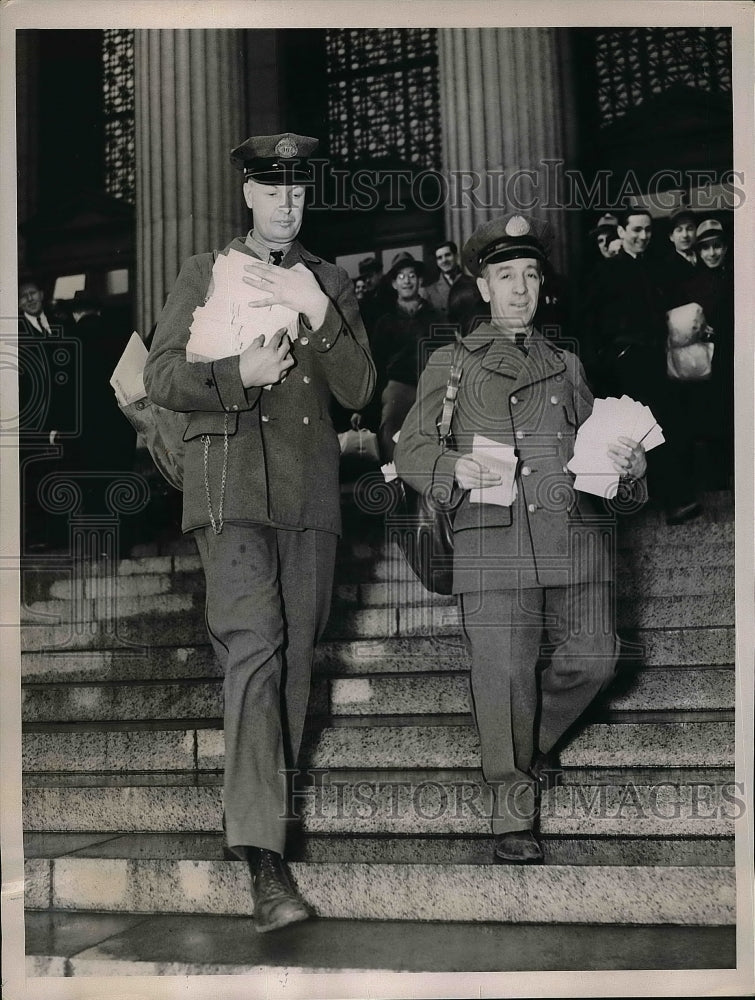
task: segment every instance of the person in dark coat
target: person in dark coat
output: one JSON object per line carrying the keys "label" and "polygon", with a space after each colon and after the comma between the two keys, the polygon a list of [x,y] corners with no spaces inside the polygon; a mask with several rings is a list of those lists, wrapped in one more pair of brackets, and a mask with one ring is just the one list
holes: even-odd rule
{"label": "person in dark coat", "polygon": [[106,514],[105,496],[109,480],[122,471],[130,471],[133,466],[136,438],[132,427],[119,411],[114,393],[109,381],[126,345],[125,340],[103,320],[101,303],[97,297],[78,291],[71,302],[72,325],[71,334],[79,343],[82,362],[81,433],[63,447],[63,466],[81,475],[85,512],[97,514]]}
{"label": "person in dark coat", "polygon": [[437,245],[434,250],[435,259],[439,273],[436,281],[424,287],[424,294],[432,307],[445,318],[448,314],[449,297],[451,291],[464,276],[458,260],[458,248],[455,242],[449,240]]}
{"label": "person in dark coat", "polygon": [[185,458],[183,528],[196,538],[206,578],[206,620],[215,651],[224,668],[225,820],[229,848],[249,862],[253,878],[254,918],[257,931],[269,931],[308,917],[308,910],[291,883],[284,863],[287,805],[286,772],[296,764],[306,711],[314,646],[328,619],[337,538],[341,527],[339,496],[339,445],[329,412],[331,396],[354,411],[363,408],[374,390],[375,373],[352,285],[345,271],[305,248],[297,241],[311,169],[307,160],[319,143],[315,138],[287,133],[249,138],[231,153],[232,163],[244,172],[243,193],[255,227],[220,252],[235,250],[247,257],[245,282],[267,295],[249,304],[248,324],[254,322],[255,309],[278,304],[299,314],[293,341],[282,329],[266,341],[256,338],[241,354],[210,362],[189,362],[185,353],[194,311],[206,301],[214,262],[210,252],[191,257],[183,266],[158,321],[144,376],[149,397],[161,406],[189,413]]}
{"label": "person in dark coat", "polygon": [[594,272],[592,284],[585,295],[584,320],[591,379],[600,393],[617,396],[626,395],[649,406],[664,431],[665,444],[652,454],[650,477],[652,492],[657,492],[665,508],[668,523],[679,524],[700,515],[701,508],[695,497],[694,470],[689,460],[689,440],[677,389],[666,376],[666,304],[662,283],[655,262],[648,254],[654,224],[646,209],[634,207],[619,213],[618,233],[623,245],[616,258],[602,262]]}
{"label": "person in dark coat", "polygon": [[45,500],[45,480],[49,474],[60,471],[63,445],[81,432],[80,403],[82,391],[81,378],[82,362],[76,341],[71,339],[70,318],[48,305],[39,282],[29,277],[23,277],[18,286],[18,376],[19,408],[18,414],[21,538],[23,554],[66,546],[68,539],[67,515],[55,514]]}
{"label": "person in dark coat", "polygon": [[[538,220],[512,213],[484,224],[463,247],[464,266],[475,276],[483,298],[490,303],[491,319],[466,335],[459,348],[444,346],[431,356],[419,382],[416,401],[405,420],[394,457],[398,475],[418,491],[428,490],[440,502],[448,503],[458,489],[461,493],[454,520],[453,591],[458,597],[463,628],[471,653],[471,692],[498,860],[536,862],[544,856],[533,829],[537,818],[536,788],[554,762],[557,742],[613,677],[619,646],[613,623],[612,569],[604,503],[576,490],[567,464],[573,455],[576,432],[591,414],[593,398],[577,356],[548,342],[534,325],[545,261],[551,240],[550,227]],[[639,501],[644,495],[645,454],[641,444],[622,437],[608,451],[614,467]],[[496,497],[496,487],[503,487],[501,470],[490,468],[474,439],[477,434],[514,449],[513,492]],[[452,423],[453,447],[442,450],[437,427],[456,350],[461,351],[461,372]],[[553,651],[538,683],[537,667],[545,627]]]}
{"label": "person in dark coat", "polygon": [[699,386],[702,397],[695,426],[700,436],[709,440],[714,488],[730,488],[734,469],[734,338],[735,328],[734,305],[734,275],[729,253],[729,240],[722,224],[717,218],[702,219],[696,230],[696,246],[701,265],[685,286],[683,296],[686,301],[699,302],[713,331],[714,349],[710,381]]}
{"label": "person in dark coat", "polygon": [[419,291],[422,265],[407,252],[400,252],[394,257],[388,276],[396,296],[394,306],[376,321],[371,339],[373,356],[375,361],[382,409],[378,437],[382,462],[390,462],[393,455],[395,434],[399,431],[416,395],[416,384],[429,350],[452,338],[447,320],[422,297]]}
{"label": "person in dark coat", "polygon": [[665,310],[669,310],[688,301],[685,297],[685,289],[702,266],[697,253],[695,244],[696,234],[696,217],[694,212],[687,208],[680,208],[669,217],[669,240],[673,249],[664,255],[658,263],[659,281]]}

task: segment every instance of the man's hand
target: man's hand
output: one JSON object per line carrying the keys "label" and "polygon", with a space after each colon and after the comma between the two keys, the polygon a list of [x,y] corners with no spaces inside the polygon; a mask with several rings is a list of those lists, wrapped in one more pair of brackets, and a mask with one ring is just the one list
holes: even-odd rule
{"label": "man's hand", "polygon": [[479,461],[471,452],[457,459],[454,469],[455,478],[460,487],[466,490],[485,488],[499,484],[501,480],[500,474],[492,471],[483,465]]}
{"label": "man's hand", "polygon": [[271,385],[283,380],[289,368],[295,363],[290,353],[291,343],[285,328],[277,331],[265,345],[263,335],[257,338],[239,355],[239,373],[244,387]]}
{"label": "man's hand", "polygon": [[645,449],[641,444],[625,437],[620,437],[617,444],[608,447],[608,453],[616,470],[623,475],[638,479],[645,475],[647,464]]}
{"label": "man's hand", "polygon": [[320,287],[311,271],[298,261],[292,268],[284,268],[259,261],[255,261],[244,266],[245,273],[244,282],[268,294],[266,299],[248,302],[249,308],[260,308],[275,304],[285,306],[305,316],[311,328],[316,331],[324,321],[329,300]]}

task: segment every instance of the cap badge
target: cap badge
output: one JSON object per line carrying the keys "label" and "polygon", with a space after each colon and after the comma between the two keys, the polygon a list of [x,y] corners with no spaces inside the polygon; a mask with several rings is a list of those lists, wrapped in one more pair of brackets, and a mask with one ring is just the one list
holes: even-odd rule
{"label": "cap badge", "polygon": [[294,139],[289,136],[287,136],[278,141],[275,147],[275,153],[284,157],[295,157],[298,153],[298,146]]}
{"label": "cap badge", "polygon": [[521,216],[515,215],[509,219],[505,227],[505,232],[508,236],[515,237],[520,237],[525,235],[530,232],[530,226],[527,220]]}

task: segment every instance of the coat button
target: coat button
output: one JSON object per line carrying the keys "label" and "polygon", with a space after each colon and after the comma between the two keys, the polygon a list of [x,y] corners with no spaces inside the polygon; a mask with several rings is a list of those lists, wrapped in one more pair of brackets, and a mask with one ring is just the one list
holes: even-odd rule
{"label": "coat button", "polygon": [[237,411],[239,408],[237,404],[233,404],[232,409],[235,411]]}
{"label": "coat button", "polygon": [[535,504],[529,504],[528,506],[528,510],[530,513],[534,513],[537,509]]}
{"label": "coat button", "polygon": [[523,466],[521,470],[522,477],[523,476],[528,476],[530,475],[532,470],[528,467],[527,466]]}
{"label": "coat button", "polygon": [[557,439],[560,440],[563,438],[563,435],[561,431],[558,431],[556,437],[557,435]]}
{"label": "coat button", "polygon": [[310,418],[305,416],[303,419],[303,423],[307,426],[310,422]]}
{"label": "coat button", "polygon": [[300,343],[305,346],[309,343],[309,341],[308,337],[304,336],[303,336],[299,338]]}
{"label": "coat button", "polygon": [[262,422],[268,422],[269,420],[269,416],[267,415],[262,415],[261,418]]}
{"label": "coat button", "polygon": [[510,402],[514,405],[518,403],[518,397],[514,395],[513,394],[510,398]]}
{"label": "coat button", "polygon": [[311,381],[310,377],[306,375],[304,376],[303,377],[303,381],[305,384],[309,384]]}
{"label": "coat button", "polygon": [[552,404],[556,405],[559,401],[558,397],[554,395],[553,394],[550,398],[551,405]]}
{"label": "coat button", "polygon": [[519,430],[516,432],[516,436],[518,439],[522,439],[525,437],[525,433],[523,431]]}

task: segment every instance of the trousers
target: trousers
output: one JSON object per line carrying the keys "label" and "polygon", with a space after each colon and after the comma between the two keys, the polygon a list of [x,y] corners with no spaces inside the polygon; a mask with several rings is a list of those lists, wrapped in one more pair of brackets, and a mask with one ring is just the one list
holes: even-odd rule
{"label": "trousers", "polygon": [[243,858],[245,847],[256,846],[284,854],[288,817],[287,772],[295,767],[301,742],[309,696],[314,647],[325,627],[329,615],[337,535],[313,529],[295,530],[263,525],[227,523],[217,536],[209,526],[194,531],[206,579],[206,623],[211,642],[224,672],[223,697],[225,756],[223,797],[228,846]]}
{"label": "trousers", "polygon": [[[613,677],[620,647],[614,630],[613,585],[609,583],[587,583],[561,587],[487,591],[458,595],[464,632],[471,654],[470,684],[473,713],[480,739],[483,777],[490,790],[491,825],[494,835],[531,829],[536,817],[535,783],[528,771],[536,751],[548,752]],[[542,659],[545,664],[540,672],[538,693],[538,663]]]}

